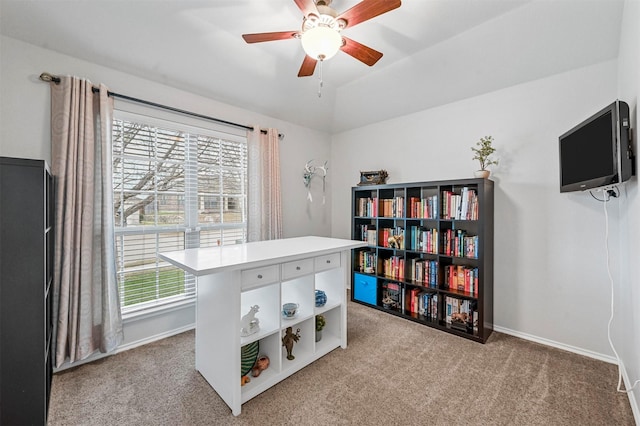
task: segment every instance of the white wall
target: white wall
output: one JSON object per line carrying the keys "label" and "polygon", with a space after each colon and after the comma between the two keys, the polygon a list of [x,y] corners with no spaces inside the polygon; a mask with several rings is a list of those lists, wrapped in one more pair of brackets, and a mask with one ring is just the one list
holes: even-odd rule
{"label": "white wall", "polygon": [[[638,192],[637,177],[633,177],[633,185],[627,185],[625,195],[620,201],[620,249],[622,264],[620,280],[616,283],[614,305],[616,314],[614,318],[612,339],[621,359],[621,363],[624,367],[626,388],[630,387],[640,376],[640,313],[637,308],[640,304],[640,282],[637,267],[640,256],[640,196]],[[634,151],[638,159],[638,95],[640,91],[640,29],[637,24],[640,20],[640,2],[628,0],[625,4],[621,34],[618,68],[618,96],[630,105],[631,126],[634,130]],[[640,391],[636,388],[630,396],[635,418],[640,420]]]}
{"label": "white wall", "polygon": [[[306,200],[306,190],[303,185],[302,174],[305,163],[311,159],[326,161],[330,155],[330,135],[228,105],[190,93],[130,75],[2,36],[0,40],[0,124],[0,155],[18,157],[51,160],[50,137],[50,104],[49,85],[39,80],[38,76],[43,72],[74,75],[90,79],[94,83],[103,83],[115,92],[251,126],[274,127],[286,136],[280,144],[284,237],[307,235],[329,236],[330,232],[330,197],[322,206],[321,183],[318,179],[313,182],[314,203],[310,205]],[[188,328],[194,323],[194,309],[192,304],[162,315],[137,317],[126,322],[124,347],[129,347]],[[329,174],[328,187],[330,192],[331,178]]]}
{"label": "white wall", "polygon": [[[558,136],[616,99],[616,61],[602,63],[387,121],[336,135],[332,143],[333,185],[332,236],[350,237],[350,187],[358,183],[359,171],[385,169],[390,173],[389,183],[467,178],[477,169],[470,148],[481,136],[494,135],[501,164],[494,169],[493,179],[496,183],[495,204],[495,242],[494,321],[499,329],[610,360],[612,353],[607,342],[609,290],[604,254],[604,216],[601,204],[585,193],[559,194]],[[610,203],[611,231],[617,237],[616,204]],[[612,262],[616,273],[618,260],[614,258]],[[613,243],[613,256],[618,251]]]}

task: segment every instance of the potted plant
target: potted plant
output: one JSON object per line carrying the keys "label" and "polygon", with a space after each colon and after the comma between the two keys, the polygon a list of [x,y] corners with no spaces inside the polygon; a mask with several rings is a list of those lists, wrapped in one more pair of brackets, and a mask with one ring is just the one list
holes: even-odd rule
{"label": "potted plant", "polygon": [[322,338],[322,331],[326,324],[326,323],[325,319],[323,315],[316,315],[315,319],[316,329],[315,341],[317,342],[321,340]]}
{"label": "potted plant", "polygon": [[498,160],[491,159],[490,156],[497,150],[492,146],[493,136],[486,136],[481,138],[471,150],[474,152],[473,160],[478,160],[480,164],[480,169],[473,174],[477,177],[486,178],[489,176],[490,172],[487,167],[498,164]]}

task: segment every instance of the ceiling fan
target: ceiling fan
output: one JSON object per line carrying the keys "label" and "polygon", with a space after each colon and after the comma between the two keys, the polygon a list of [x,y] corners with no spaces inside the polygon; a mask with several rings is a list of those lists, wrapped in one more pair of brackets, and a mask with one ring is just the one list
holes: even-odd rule
{"label": "ceiling fan", "polygon": [[306,54],[297,77],[312,76],[318,61],[323,61],[331,57],[339,50],[370,66],[374,65],[384,54],[341,35],[341,31],[397,8],[401,5],[401,0],[363,0],[355,6],[340,14],[330,7],[332,0],[293,0],[304,15],[301,30],[248,34],[241,35],[247,43],[255,43],[290,39],[293,38],[300,39]]}

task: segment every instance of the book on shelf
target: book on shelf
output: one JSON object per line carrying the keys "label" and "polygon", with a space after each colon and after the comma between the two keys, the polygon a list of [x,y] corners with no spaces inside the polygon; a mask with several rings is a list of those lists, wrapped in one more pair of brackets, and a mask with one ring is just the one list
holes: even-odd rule
{"label": "book on shelf", "polygon": [[404,218],[404,197],[398,196],[397,197],[386,199],[382,199],[381,202],[382,217]]}
{"label": "book on shelf", "polygon": [[443,218],[445,219],[464,220],[478,220],[478,199],[476,190],[465,186],[460,191],[460,193],[446,190],[442,192],[442,202]]}
{"label": "book on shelf", "polygon": [[448,229],[443,234],[443,255],[458,257],[477,258],[478,256],[478,243],[479,241],[478,236],[472,235],[467,235],[467,231],[460,229],[456,230]]}
{"label": "book on shelf", "polygon": [[368,229],[367,232],[366,237],[366,241],[369,246],[376,246],[377,244],[377,231],[374,226],[374,228],[372,229]]}
{"label": "book on shelf", "polygon": [[444,281],[447,289],[466,292],[475,297],[478,297],[478,288],[479,272],[478,268],[459,265],[447,265],[444,269]]}
{"label": "book on shelf", "polygon": [[358,227],[360,239],[362,241],[366,241],[369,246],[377,246],[377,231],[375,225],[369,224],[359,224]]}
{"label": "book on shelf", "polygon": [[419,313],[419,296],[420,292],[419,288],[413,287],[408,290],[405,302],[406,302],[405,308],[408,312],[413,313]]}
{"label": "book on shelf", "polygon": [[362,198],[358,198],[358,203],[357,212],[358,216],[363,217],[377,217],[378,215],[377,207],[378,203],[378,200],[375,196],[374,198],[368,197],[364,197]]}
{"label": "book on shelf", "polygon": [[377,256],[375,252],[363,251],[358,251],[358,259],[359,271],[364,273],[375,274],[377,266]]}
{"label": "book on shelf", "polygon": [[405,276],[405,261],[403,257],[397,256],[393,256],[382,260],[382,272],[385,277],[393,278],[400,280],[404,280]]}
{"label": "book on shelf", "polygon": [[426,287],[435,288],[437,287],[438,268],[438,263],[436,260],[420,259],[414,259],[416,258],[410,260],[410,274],[409,279],[415,282],[418,282]]}
{"label": "book on shelf", "polygon": [[424,316],[430,320],[438,320],[438,296],[436,293],[422,292],[418,296],[418,313]]}
{"label": "book on shelf", "polygon": [[432,196],[426,197],[421,199],[420,197],[409,197],[410,218],[420,218],[433,219],[437,218],[438,198],[436,194]]}
{"label": "book on shelf", "polygon": [[410,250],[419,251],[427,253],[437,254],[438,250],[438,229],[429,229],[417,226],[411,226],[410,231],[411,237],[410,246]]}

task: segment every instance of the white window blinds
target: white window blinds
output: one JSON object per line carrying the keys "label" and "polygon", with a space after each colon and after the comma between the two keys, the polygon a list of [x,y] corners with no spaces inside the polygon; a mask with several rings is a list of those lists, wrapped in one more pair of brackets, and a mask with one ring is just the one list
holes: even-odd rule
{"label": "white window blinds", "polygon": [[238,136],[117,111],[113,124],[113,182],[118,281],[123,314],[161,305],[191,299],[195,294],[195,277],[158,259],[157,252],[246,242],[247,138]]}

